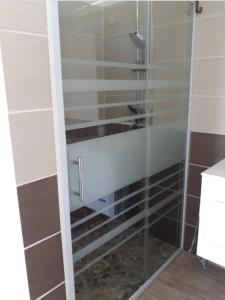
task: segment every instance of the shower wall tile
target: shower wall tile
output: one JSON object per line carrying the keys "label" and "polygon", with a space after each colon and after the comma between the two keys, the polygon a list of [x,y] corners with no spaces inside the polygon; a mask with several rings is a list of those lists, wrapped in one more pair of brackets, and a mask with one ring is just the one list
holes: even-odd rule
{"label": "shower wall tile", "polygon": [[200,18],[209,17],[220,14],[223,15],[221,14],[225,15],[225,2],[223,1],[206,1],[202,2],[204,8],[204,12],[200,15],[197,17]]}
{"label": "shower wall tile", "polygon": [[208,134],[208,133],[220,135],[225,135],[225,117],[224,119],[225,111],[225,96],[219,97],[213,96],[209,97],[205,96],[204,97],[196,96],[192,96],[192,122],[191,126],[193,132],[200,132]]}
{"label": "shower wall tile", "polygon": [[212,134],[208,134],[196,132],[192,132],[191,137],[190,163],[195,164],[206,166],[209,167],[215,164],[221,160],[224,159],[225,155],[225,135]]}
{"label": "shower wall tile", "polygon": [[59,231],[60,230],[59,211],[58,198],[57,179],[56,175],[51,177],[32,182],[22,186],[19,186],[17,189],[20,211],[24,245],[26,247]]}
{"label": "shower wall tile", "polygon": [[[169,24],[179,22],[183,22],[189,19],[189,15],[190,17],[192,15],[189,13],[191,8],[190,4],[186,1],[154,1],[152,2],[153,8],[153,21],[155,26],[165,26]],[[185,15],[185,20],[184,18]]]}
{"label": "shower wall tile", "polygon": [[198,197],[200,197],[201,187],[201,173],[207,169],[206,167],[202,167],[197,165],[189,165],[189,172],[188,189],[188,194]]}
{"label": "shower wall tile", "polygon": [[[154,61],[156,62],[165,61],[169,61],[184,60],[185,58],[185,47],[180,47],[180,45],[185,45],[186,43],[187,29],[187,24],[185,23],[181,23],[179,24],[175,24],[163,27],[156,27],[154,31]],[[168,37],[169,39],[169,44],[168,41]]]}
{"label": "shower wall tile", "polygon": [[179,247],[180,241],[180,231],[179,233],[180,224],[178,224],[178,222],[172,219],[165,217],[163,217],[154,225],[150,228],[150,234],[159,239],[165,242],[173,245],[177,247]]}
{"label": "shower wall tile", "polygon": [[48,42],[47,37],[42,37],[17,33],[0,32],[0,38],[2,50],[4,71],[8,104],[9,111],[18,111],[48,108],[52,106],[51,101],[50,69],[49,64]]}
{"label": "shower wall tile", "polygon": [[217,96],[225,96],[225,87],[224,83],[225,77],[225,55],[224,57],[206,58],[208,59],[200,58],[196,59],[194,63],[194,68],[193,91],[193,95],[210,96],[216,97]]}
{"label": "shower wall tile", "polygon": [[[219,15],[214,17],[206,18],[198,18],[197,21],[196,36],[196,40],[198,41],[196,45],[196,51],[195,56],[198,57],[224,56],[225,56],[225,43],[223,42],[222,42],[224,38],[224,31],[220,29],[225,28],[225,12],[224,15]],[[204,15],[205,13],[205,4],[204,6]],[[224,8],[225,10],[225,5]]]}
{"label": "shower wall tile", "polygon": [[35,299],[40,296],[52,289],[59,284],[64,281],[63,260],[62,256],[61,235],[59,234],[30,248],[25,251],[27,269],[29,286],[31,299]]}
{"label": "shower wall tile", "polygon": [[99,5],[88,5],[84,2],[80,1],[72,1],[71,4],[67,2],[60,1],[59,9],[59,13],[60,29],[63,33],[75,33],[80,34],[86,36],[98,37],[102,37],[104,30],[104,9]]}
{"label": "shower wall tile", "polygon": [[[42,299],[66,299],[65,292],[60,226],[58,196],[53,118],[51,92],[48,35],[47,37],[46,1],[0,1],[0,37],[7,97],[11,135],[19,205],[29,286],[31,300],[39,297],[53,289],[53,291]],[[57,289],[56,287],[62,283]]]}
{"label": "shower wall tile", "polygon": [[193,226],[196,226],[199,213],[200,198],[199,200],[199,198],[188,195],[187,199],[186,216],[186,223]]}
{"label": "shower wall tile", "polygon": [[193,240],[195,231],[195,227],[191,226],[190,226],[186,224],[185,227],[185,233],[184,246],[184,250],[189,251],[190,248]]}
{"label": "shower wall tile", "polygon": [[16,183],[19,185],[45,177],[47,177],[56,174],[56,162],[54,138],[53,117],[52,110],[46,110],[34,112],[10,114],[10,122],[12,141],[14,158],[16,177]]}
{"label": "shower wall tile", "polygon": [[0,29],[3,29],[20,31],[36,33],[47,34],[46,6],[45,1],[0,1]]}
{"label": "shower wall tile", "polygon": [[66,300],[65,284],[64,284],[60,286],[53,291],[43,298],[43,300]]}
{"label": "shower wall tile", "polygon": [[[192,126],[191,145],[190,162],[189,189],[187,193],[200,197],[201,181],[200,173],[202,169],[198,166],[204,166],[206,169],[219,161],[225,157],[225,88],[224,84],[225,76],[225,49],[223,29],[225,25],[225,1],[201,1],[200,4],[203,8],[203,12],[197,16],[196,20],[195,45],[196,50],[194,60],[193,88],[192,105]],[[198,211],[198,198],[188,195],[187,202],[186,227],[185,234],[185,249],[189,248],[194,232],[195,226],[188,225],[196,225],[195,220],[197,221]]]}
{"label": "shower wall tile", "polygon": [[73,32],[75,33],[65,33],[63,32],[60,37],[61,45],[61,49],[62,57],[69,58],[90,59],[94,60],[99,59],[101,59],[102,56],[96,51],[96,41],[95,36],[91,35],[87,35],[79,33]]}

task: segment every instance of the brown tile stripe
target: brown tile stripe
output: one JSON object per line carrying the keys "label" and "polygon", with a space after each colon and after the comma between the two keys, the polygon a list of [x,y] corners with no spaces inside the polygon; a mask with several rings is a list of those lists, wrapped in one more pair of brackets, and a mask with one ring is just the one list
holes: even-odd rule
{"label": "brown tile stripe", "polygon": [[43,179],[20,186],[17,189],[22,227],[24,243],[25,247],[34,243],[46,237],[59,231],[60,227],[59,210],[58,203],[57,176],[53,176]]}
{"label": "brown tile stripe", "polygon": [[42,242],[26,250],[25,251],[28,279],[29,286],[31,299],[35,299],[39,297],[47,292],[52,289],[59,284],[64,281],[63,260],[62,254],[61,239],[61,235],[59,234]]}
{"label": "brown tile stripe", "polygon": [[50,293],[43,298],[41,299],[44,300],[66,300],[65,284],[64,284],[60,286]]}
{"label": "brown tile stripe", "polygon": [[196,224],[199,213],[200,200],[201,182],[201,172],[219,161],[225,157],[225,135],[210,134],[206,133],[192,132],[191,139],[190,159],[189,178],[188,191],[186,213],[185,237],[185,241],[184,248],[188,250],[194,235],[194,227],[190,226],[191,225],[195,226]]}
{"label": "brown tile stripe", "polygon": [[191,137],[190,163],[200,165],[207,166],[209,167],[213,165],[222,159],[225,158],[225,135],[209,134],[206,133],[192,132]]}
{"label": "brown tile stripe", "polygon": [[185,227],[185,231],[184,246],[184,250],[188,251],[190,249],[193,238],[194,237],[195,227],[191,226],[190,226],[186,224]]}
{"label": "brown tile stripe", "polygon": [[189,170],[188,187],[188,194],[193,196],[200,197],[201,187],[201,174],[204,170],[208,169],[207,168],[194,165],[189,165]]}
{"label": "brown tile stripe", "polygon": [[186,224],[192,225],[196,227],[197,221],[199,214],[200,198],[190,196],[190,195],[187,196],[186,209]]}
{"label": "brown tile stripe", "polygon": [[178,222],[174,220],[164,217],[158,222],[157,222],[155,226],[150,227],[150,229],[149,233],[155,237],[163,241],[178,247],[180,246],[180,234],[181,224]]}

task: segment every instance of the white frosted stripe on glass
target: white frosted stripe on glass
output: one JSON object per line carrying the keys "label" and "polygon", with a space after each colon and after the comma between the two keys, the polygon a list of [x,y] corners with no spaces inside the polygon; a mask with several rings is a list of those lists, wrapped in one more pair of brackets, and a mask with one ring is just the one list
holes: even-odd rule
{"label": "white frosted stripe on glass", "polygon": [[[142,227],[130,235],[114,246],[112,247],[107,251],[102,254],[103,255],[98,256],[90,262],[83,268],[77,272],[76,272],[74,276],[76,277],[82,273],[93,265],[97,262],[99,261],[121,246],[125,243],[143,230],[145,229],[145,226]],[[177,204],[165,212],[166,213],[162,215],[161,215],[146,227],[149,229],[150,228],[163,218],[165,214],[166,216],[168,214],[172,211],[179,205]]]}
{"label": "white frosted stripe on glass", "polygon": [[138,191],[133,192],[126,196],[125,196],[111,204],[106,206],[92,214],[85,217],[71,225],[71,227],[72,229],[80,225],[103,212],[115,206],[138,194],[146,190],[146,187],[143,187],[143,188],[136,190]]}
{"label": "white frosted stripe on glass", "polygon": [[[141,101],[133,101],[112,103],[102,104],[89,105],[81,106],[75,106],[65,107],[65,112],[70,111],[85,110],[92,109],[109,108],[125,106],[132,105],[144,104],[153,103],[151,100],[145,100]],[[154,102],[161,102],[161,100],[154,100]]]}
{"label": "white frosted stripe on glass", "polygon": [[[130,210],[139,205],[145,202],[145,199],[143,199],[133,205],[130,206],[126,209],[112,217],[92,228],[84,233],[80,235],[76,238],[72,240],[73,243],[78,241],[101,227],[107,224],[113,220],[119,217]],[[156,197],[160,195],[169,189],[178,184],[183,180],[178,180],[177,182],[171,184],[171,185],[164,187],[166,186],[161,186],[162,190],[157,193],[156,193],[153,195],[147,200],[148,202]],[[113,205],[114,206],[118,205],[118,202],[114,202]],[[150,189],[149,185],[146,189]],[[123,202],[125,201],[124,199]],[[165,182],[165,179],[164,180]]]}
{"label": "white frosted stripe on glass", "polygon": [[110,67],[125,68],[132,69],[147,70],[147,68],[150,68],[150,65],[136,64],[127,63],[119,62],[104,61],[94,60],[85,59],[67,58],[62,58],[62,62],[63,64],[76,65],[84,65],[95,66]]}
{"label": "white frosted stripe on glass", "polygon": [[147,210],[143,211],[140,213],[131,218],[120,225],[106,234],[95,240],[91,243],[80,250],[73,254],[74,262],[76,262],[88,255],[95,250],[114,238],[115,237],[127,229],[141,220],[145,217],[149,217],[153,214],[155,213],[163,207],[167,205],[172,201],[179,195],[181,194],[181,191],[177,191],[163,200],[159,203],[153,206]]}
{"label": "white frosted stripe on glass", "polygon": [[150,191],[153,187],[157,186],[167,180],[181,173],[181,171],[182,173],[184,169],[180,169],[180,170],[173,173],[159,180],[153,184],[150,184]]}
{"label": "white frosted stripe on glass", "polygon": [[91,253],[92,252],[106,243],[111,240],[118,235],[139,221],[145,217],[145,211],[142,211],[142,212],[136,215],[109,232],[101,237],[95,240],[91,243],[75,253],[74,255],[73,253],[74,262],[76,262],[80,260]]}
{"label": "white frosted stripe on glass", "polygon": [[[104,213],[104,211],[108,210],[119,204],[140,193],[146,190],[150,190],[154,187],[159,185],[161,183],[179,174],[184,170],[182,168],[181,170],[174,172],[171,174],[155,182],[149,186],[144,187],[137,190],[129,194],[110,204],[106,206],[92,214],[85,217],[78,221],[77,221],[71,225],[71,227],[72,229],[84,223],[102,213]],[[155,197],[157,195],[155,194],[154,196],[149,199],[151,199]]]}
{"label": "white frosted stripe on glass", "polygon": [[103,120],[93,121],[89,121],[75,124],[67,125],[66,126],[66,131],[71,130],[83,128],[86,128],[95,126],[108,124],[112,123],[125,122],[134,120],[139,119],[167,114],[178,112],[184,112],[187,110],[183,108],[180,108],[178,109],[164,110],[151,113],[143,114],[131,115],[133,116],[115,118]]}
{"label": "white frosted stripe on glass", "polygon": [[117,214],[113,217],[112,217],[101,223],[93,228],[92,228],[76,238],[71,241],[74,243],[88,235],[101,227],[105,226],[107,224],[112,221],[121,216],[132,209],[136,207],[145,202],[145,199],[142,199],[142,200],[138,202],[133,205],[130,206],[126,209]]}
{"label": "white frosted stripe on glass", "polygon": [[147,88],[147,81],[145,80],[104,80],[92,79],[88,80],[84,79],[64,79],[63,82],[63,88],[64,92],[90,92],[97,91],[95,92],[102,91],[119,91],[136,90],[141,89],[143,90]]}
{"label": "white frosted stripe on glass", "polygon": [[141,114],[133,116],[123,117],[110,119],[95,121],[89,121],[81,123],[76,124],[66,125],[66,131],[71,130],[83,128],[86,128],[100,125],[104,125],[112,123],[118,123],[122,122],[131,121],[137,119],[145,118],[151,116],[152,114],[148,113],[150,114]]}
{"label": "white frosted stripe on glass", "polygon": [[[69,175],[70,197],[70,206],[72,211],[88,203],[92,203],[98,199],[111,194],[120,189],[130,184],[157,173],[183,160],[185,151],[184,134],[185,126],[184,121],[178,121],[165,124],[162,124],[122,133],[98,138],[77,143],[67,145]],[[84,193],[83,202],[81,202],[79,197],[75,193],[79,188],[78,168],[73,163],[80,155],[83,159],[83,171]],[[147,152],[147,139],[150,143],[149,146],[151,150],[148,154],[149,158],[149,164],[147,167],[145,159]],[[164,155],[165,149],[167,150],[167,156]]]}
{"label": "white frosted stripe on glass", "polygon": [[148,104],[152,104],[156,103],[167,102],[175,100],[176,99],[171,99],[167,98],[163,99],[164,98],[160,98],[156,100],[152,100],[134,101],[120,102],[112,103],[96,104],[92,105],[74,106],[68,106],[64,108],[65,112],[81,110],[96,109],[105,108],[109,108],[125,106],[131,105]]}
{"label": "white frosted stripe on glass", "polygon": [[63,91],[68,93],[77,92],[88,92],[113,91],[144,90],[150,88],[170,88],[187,87],[187,81],[181,80],[124,80],[104,80],[92,79],[88,80],[84,79],[63,79]]}
{"label": "white frosted stripe on glass", "polygon": [[83,268],[74,274],[74,277],[76,277],[92,266],[94,264],[102,259],[121,246],[126,242],[142,231],[145,227],[144,225],[143,227],[142,227],[130,235],[128,236],[120,242],[114,246],[109,249],[109,250],[105,252],[101,255],[98,256],[90,262]]}
{"label": "white frosted stripe on glass", "polygon": [[180,200],[179,203],[175,205],[171,208],[169,209],[164,213],[159,215],[159,217],[157,218],[151,223],[147,226],[148,229],[152,227],[154,225],[160,220],[170,213],[171,212],[176,208],[178,207],[178,206],[181,202]]}

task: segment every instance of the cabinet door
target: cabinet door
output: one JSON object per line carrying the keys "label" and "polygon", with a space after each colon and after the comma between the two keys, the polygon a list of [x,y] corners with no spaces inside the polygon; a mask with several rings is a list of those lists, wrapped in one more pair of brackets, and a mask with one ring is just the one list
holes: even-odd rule
{"label": "cabinet door", "polygon": [[225,232],[224,234],[225,226],[225,178],[209,175],[203,175],[201,196],[200,219],[198,245],[197,254],[202,257],[215,263],[225,267]]}

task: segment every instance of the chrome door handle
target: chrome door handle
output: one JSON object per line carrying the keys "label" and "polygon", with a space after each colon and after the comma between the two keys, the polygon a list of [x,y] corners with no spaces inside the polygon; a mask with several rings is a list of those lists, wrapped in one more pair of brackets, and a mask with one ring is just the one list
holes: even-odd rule
{"label": "chrome door handle", "polygon": [[79,156],[77,161],[76,159],[74,162],[74,164],[78,165],[78,170],[79,186],[79,191],[75,191],[74,193],[75,195],[80,197],[80,201],[84,202],[83,201],[84,197],[83,198],[84,194],[83,177],[83,159],[80,157]]}

